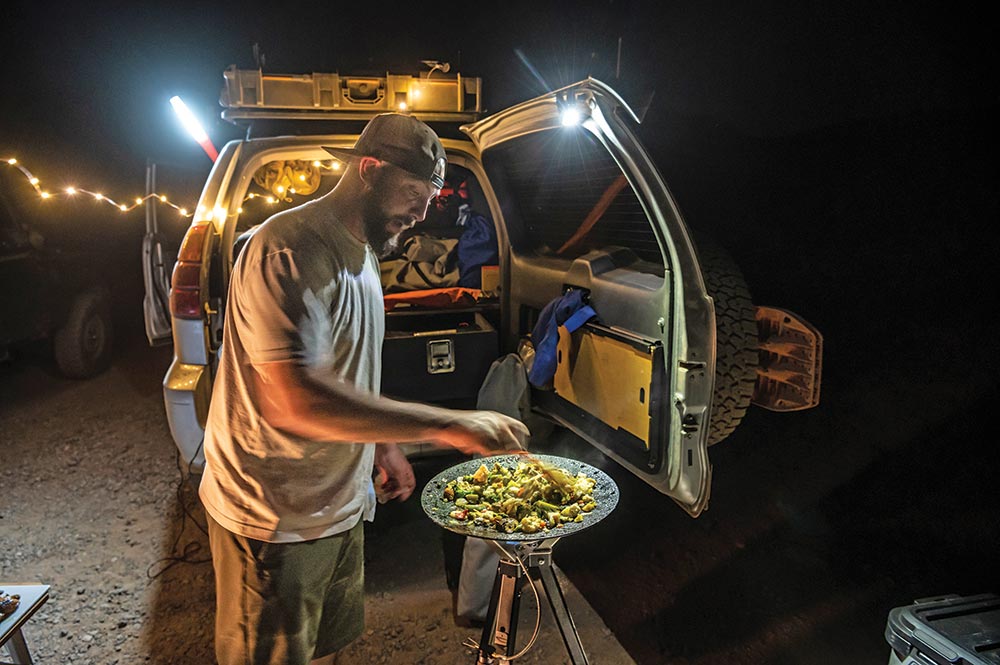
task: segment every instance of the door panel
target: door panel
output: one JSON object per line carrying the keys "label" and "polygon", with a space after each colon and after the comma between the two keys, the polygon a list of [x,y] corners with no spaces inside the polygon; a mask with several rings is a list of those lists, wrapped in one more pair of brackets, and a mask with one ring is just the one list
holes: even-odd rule
{"label": "door panel", "polygon": [[553,386],[557,394],[567,401],[587,411],[614,429],[625,431],[640,440],[647,451],[655,434],[650,432],[651,418],[648,399],[653,386],[654,362],[659,350],[659,343],[620,333],[602,326],[586,326],[570,334],[564,327],[559,330],[559,341],[557,349],[557,363]]}
{"label": "door panel", "polygon": [[[551,386],[533,389],[534,406],[567,426],[696,516],[707,505],[710,483],[706,436],[714,372],[714,315],[689,234],[666,187],[626,123],[635,117],[609,87],[591,79],[520,105],[464,129],[482,151],[484,166],[501,204],[506,231],[510,240],[509,317],[512,335],[528,336],[541,308],[570,288],[583,289],[598,318],[571,335],[563,331],[560,341],[561,359]],[[583,111],[583,123],[564,127],[559,114],[569,105]]]}

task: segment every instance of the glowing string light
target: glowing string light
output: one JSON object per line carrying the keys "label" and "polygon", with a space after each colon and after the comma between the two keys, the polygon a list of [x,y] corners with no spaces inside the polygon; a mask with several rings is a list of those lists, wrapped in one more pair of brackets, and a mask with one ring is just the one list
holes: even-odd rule
{"label": "glowing string light", "polygon": [[[78,193],[93,197],[97,201],[103,202],[116,208],[120,213],[128,213],[143,205],[148,201],[152,199],[174,208],[181,217],[188,217],[192,215],[188,208],[180,206],[169,201],[166,195],[155,193],[150,193],[143,197],[135,197],[132,205],[121,203],[99,192],[75,186],[64,187],[61,191],[55,193],[42,189],[42,182],[16,158],[12,157],[5,159],[6,164],[19,170],[41,199],[46,200],[63,195],[74,198]],[[313,165],[323,170],[337,172],[341,170],[342,164],[338,161],[323,162],[316,160]],[[256,199],[264,199],[267,203],[272,205],[279,202],[278,198],[261,194],[248,193],[243,202]],[[213,211],[213,216],[221,220],[229,216],[225,210],[218,208]],[[242,214],[245,209],[241,206],[236,209],[236,214]],[[295,188],[288,188],[287,193],[296,194]],[[204,214],[204,209],[199,205],[197,214]],[[305,176],[300,176],[300,181],[305,181]],[[289,197],[283,201],[292,201]]]}
{"label": "glowing string light", "polygon": [[[121,203],[99,192],[75,186],[69,186],[56,193],[43,190],[39,179],[14,157],[4,160],[6,164],[19,170],[41,199],[47,200],[59,195],[73,197],[80,193],[117,208],[120,213],[129,213],[152,199],[174,208],[181,217],[188,217],[192,215],[188,208],[180,206],[169,201],[166,195],[152,192],[143,197],[135,197],[132,205]],[[254,193],[248,193],[242,203],[252,200],[262,199],[272,206],[282,200],[291,202],[290,198],[280,199],[274,196]],[[342,168],[342,164],[334,159],[328,162],[316,160],[312,165],[328,172],[339,172]],[[224,209],[213,209],[213,217],[223,221],[228,215]],[[297,194],[295,188],[280,188],[281,193]],[[240,205],[236,210],[236,214],[242,214],[245,208]],[[204,214],[204,208],[199,206],[197,210],[198,214]],[[300,181],[305,181],[305,176],[299,176]]]}
{"label": "glowing string light", "polygon": [[[145,204],[148,200],[153,199],[172,207],[179,212],[180,216],[186,217],[190,216],[187,210],[168,201],[165,195],[154,193],[149,194],[144,197],[135,197],[133,205],[130,206],[116,201],[99,192],[92,191],[74,186],[68,186],[61,191],[71,197],[79,193],[91,196],[96,200],[104,202],[116,208],[123,213],[129,212]],[[42,189],[41,181],[14,157],[5,160],[6,164],[18,169],[41,199],[46,200],[56,197],[53,193]]]}

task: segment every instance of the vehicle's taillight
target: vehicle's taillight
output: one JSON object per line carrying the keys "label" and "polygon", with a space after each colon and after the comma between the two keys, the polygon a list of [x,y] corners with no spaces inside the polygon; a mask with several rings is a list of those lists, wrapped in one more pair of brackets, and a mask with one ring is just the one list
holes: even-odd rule
{"label": "vehicle's taillight", "polygon": [[209,241],[213,226],[209,221],[194,223],[187,231],[178,254],[178,259],[172,274],[170,297],[170,309],[173,317],[185,319],[201,319],[203,313],[201,287],[202,283],[202,261],[204,254],[205,243]]}

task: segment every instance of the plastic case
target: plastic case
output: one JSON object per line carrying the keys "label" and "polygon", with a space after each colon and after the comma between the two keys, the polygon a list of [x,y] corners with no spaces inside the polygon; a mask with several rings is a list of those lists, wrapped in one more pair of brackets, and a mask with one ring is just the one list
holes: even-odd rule
{"label": "plastic case", "polygon": [[392,312],[386,315],[386,328],[383,350],[382,394],[399,399],[436,403],[473,409],[483,381],[493,361],[497,359],[499,352],[498,336],[495,327],[478,311],[431,310],[416,312]]}
{"label": "plastic case", "polygon": [[389,74],[382,76],[352,76],[335,73],[315,73],[303,75],[266,74],[258,70],[241,70],[233,66],[224,71],[225,84],[220,95],[220,104],[224,107],[223,118],[230,120],[262,118],[280,119],[325,118],[357,119],[388,111],[404,111],[428,120],[472,122],[481,116],[481,78],[452,74],[435,73],[421,76]]}
{"label": "plastic case", "polygon": [[955,595],[918,599],[911,605],[893,609],[889,614],[885,636],[891,648],[889,665],[1000,665],[1000,596],[992,593],[965,597]]}

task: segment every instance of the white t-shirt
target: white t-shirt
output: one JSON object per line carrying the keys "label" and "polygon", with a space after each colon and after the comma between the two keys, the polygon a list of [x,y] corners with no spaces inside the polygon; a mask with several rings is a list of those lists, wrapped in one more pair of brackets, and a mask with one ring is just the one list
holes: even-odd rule
{"label": "white t-shirt", "polygon": [[219,367],[215,380],[204,441],[206,463],[199,494],[208,513],[222,526],[242,536],[272,542],[293,542],[315,539],[347,531],[361,518],[372,519],[375,504],[372,480],[374,445],[366,442],[333,442],[308,439],[271,427],[260,414],[253,365],[295,358],[320,382],[346,382],[365,392],[379,394],[384,313],[377,257],[366,243],[357,240],[318,200],[270,217],[249,239],[232,272]]}

